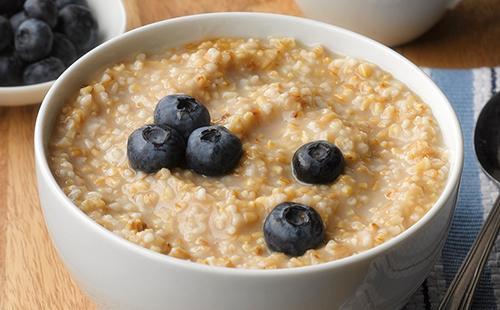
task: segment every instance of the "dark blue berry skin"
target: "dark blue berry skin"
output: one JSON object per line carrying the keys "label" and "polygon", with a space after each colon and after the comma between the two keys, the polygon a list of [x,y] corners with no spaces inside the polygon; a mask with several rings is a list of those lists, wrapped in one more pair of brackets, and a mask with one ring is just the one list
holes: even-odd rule
{"label": "dark blue berry skin", "polygon": [[61,60],[54,57],[50,57],[34,63],[29,65],[24,69],[23,78],[23,83],[27,85],[41,83],[54,80],[58,78],[59,76],[66,68],[64,64]]}
{"label": "dark blue berry skin", "polygon": [[174,168],[179,166],[183,163],[185,150],[185,145],[184,140],[180,134],[174,129],[170,127],[153,124],[147,125],[136,130],[129,136],[127,144],[127,153],[130,165],[133,169],[149,173],[154,173],[163,168]]}
{"label": "dark blue berry skin", "polygon": [[276,252],[281,252],[290,256],[300,256],[310,249],[315,249],[323,243],[325,238],[325,232],[324,225],[320,216],[313,208],[302,204],[291,202],[285,202],[276,206],[268,215],[265,220],[263,228],[265,241],[269,249]]}
{"label": "dark blue berry skin", "polygon": [[75,48],[71,41],[67,37],[62,34],[58,33],[54,33],[53,45],[51,53],[51,56],[55,57],[59,59],[64,63],[67,68],[77,59],[77,53]]}
{"label": "dark blue berry skin", "polygon": [[53,40],[53,34],[51,29],[45,22],[35,19],[26,19],[18,28],[15,33],[15,49],[17,54],[23,61],[30,62],[34,62],[42,59],[49,55],[52,48]]}
{"label": "dark blue berry skin", "polygon": [[24,11],[21,11],[14,15],[10,18],[10,22],[11,26],[14,31],[26,20],[28,19],[28,18]]}
{"label": "dark blue berry skin", "polygon": [[186,162],[188,167],[197,173],[208,176],[219,176],[224,175],[232,171],[238,164],[243,152],[241,141],[227,129],[221,126],[209,126],[199,128],[193,131],[189,137],[186,150]]}
{"label": "dark blue berry skin", "polygon": [[67,5],[73,4],[78,5],[85,6],[87,7],[88,5],[86,0],[56,0],[56,4],[59,9],[60,9]]}
{"label": "dark blue berry skin", "polygon": [[96,46],[97,42],[98,29],[97,24],[89,9],[80,5],[69,4],[63,7],[59,12],[57,31],[62,33],[67,36],[74,45],[80,55]]}
{"label": "dark blue berry skin", "polygon": [[0,86],[14,86],[19,85],[21,81],[22,71],[23,67],[22,66],[22,62],[14,55],[5,54],[0,56]]}
{"label": "dark blue berry skin", "polygon": [[9,20],[3,16],[0,15],[0,51],[9,50],[12,48],[13,44],[13,33],[11,25]]}
{"label": "dark blue berry skin", "polygon": [[314,141],[301,146],[295,153],[292,160],[292,166],[294,175],[299,181],[310,184],[326,184],[334,182],[339,175],[343,173],[345,166],[345,161],[340,149],[334,145],[326,141]]}
{"label": "dark blue berry skin", "polygon": [[56,26],[58,16],[58,12],[56,4],[53,0],[27,0],[24,4],[24,10],[26,14],[29,18],[33,18],[41,20],[45,22],[52,28]]}
{"label": "dark blue berry skin", "polygon": [[23,6],[24,0],[0,0],[0,15],[8,16],[9,17],[18,12],[22,10]]}
{"label": "dark blue berry skin", "polygon": [[210,115],[205,106],[204,106],[194,98],[190,96],[182,94],[176,94],[172,95],[169,95],[161,99],[157,105],[154,112],[154,120],[156,124],[168,125],[174,128],[187,139],[192,131],[200,127],[209,126],[210,124]]}

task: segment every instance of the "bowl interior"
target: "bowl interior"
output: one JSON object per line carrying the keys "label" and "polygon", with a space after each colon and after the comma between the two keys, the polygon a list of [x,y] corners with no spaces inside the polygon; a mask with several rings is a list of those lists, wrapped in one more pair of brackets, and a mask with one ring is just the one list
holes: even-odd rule
{"label": "bowl interior", "polygon": [[[374,63],[395,76],[423,99],[431,108],[442,130],[444,141],[450,151],[450,174],[444,190],[436,204],[420,221],[398,236],[374,248],[356,255],[321,265],[336,265],[378,254],[411,235],[415,231],[426,221],[433,216],[451,194],[458,183],[460,177],[463,158],[463,144],[460,127],[455,114],[446,98],[428,76],[406,59],[390,49],[370,39],[343,29],[322,23],[301,18],[271,14],[253,13],[214,13],[179,18],[168,20],[137,29],[103,44],[80,59],[58,79],[50,90],[43,103],[37,120],[35,136],[35,146],[37,165],[43,176],[59,194],[67,206],[74,209],[90,225],[95,225],[96,229],[101,228],[69,201],[57,184],[47,165],[46,152],[54,121],[62,105],[78,91],[96,72],[129,56],[141,52],[155,50],[159,48],[176,47],[186,43],[214,37],[246,37],[265,38],[269,36],[290,36],[307,45],[321,44],[336,53],[363,59]],[[138,247],[131,247],[147,255],[157,254]],[[109,238],[117,237],[103,229],[103,233]],[[172,258],[162,255],[166,261]],[[305,268],[317,268],[316,265]]]}
{"label": "bowl interior", "polygon": [[[122,0],[87,0],[90,8],[99,25],[99,37],[98,39],[100,43],[104,42],[125,32],[126,30],[126,15]],[[52,85],[53,81],[27,86],[0,87],[0,106],[12,106],[33,104],[40,103],[49,89]]]}

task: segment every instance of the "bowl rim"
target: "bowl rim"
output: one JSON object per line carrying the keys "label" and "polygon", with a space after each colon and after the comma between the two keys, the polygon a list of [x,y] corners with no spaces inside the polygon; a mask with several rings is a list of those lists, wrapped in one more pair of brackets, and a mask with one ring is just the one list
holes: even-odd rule
{"label": "bowl rim", "polygon": [[[207,13],[178,17],[161,21],[137,28],[105,42],[79,59],[70,69],[65,71],[49,91],[42,103],[36,120],[34,140],[35,156],[35,163],[39,176],[39,182],[43,180],[56,197],[58,201],[85,225],[110,242],[114,242],[126,250],[144,258],[158,263],[167,264],[197,272],[214,273],[235,276],[256,276],[260,277],[291,276],[307,273],[323,272],[326,270],[339,268],[359,262],[369,260],[387,251],[407,239],[433,218],[453,194],[454,190],[459,186],[463,165],[463,137],[461,128],[456,114],[447,98],[434,82],[418,67],[403,56],[391,49],[367,37],[345,29],[325,23],[300,17],[269,13],[237,12],[222,12],[218,13]],[[150,250],[125,239],[108,230],[91,219],[68,198],[56,181],[49,167],[45,150],[43,135],[45,131],[49,108],[52,98],[67,74],[78,68],[79,64],[91,56],[105,51],[108,46],[122,39],[138,35],[143,32],[159,28],[165,28],[172,24],[182,21],[196,22],[201,19],[211,19],[216,20],[228,16],[237,17],[278,19],[284,22],[295,23],[325,28],[329,31],[338,32],[382,49],[391,57],[412,68],[414,72],[433,87],[433,91],[446,105],[448,118],[447,129],[455,132],[455,148],[450,150],[454,155],[454,161],[450,164],[448,177],[445,186],[438,199],[422,218],[410,227],[395,237],[381,244],[362,252],[332,261],[300,267],[273,269],[230,268],[206,265],[173,257]],[[442,130],[444,124],[438,123]]]}
{"label": "bowl rim", "polygon": [[[28,85],[6,86],[0,86],[0,96],[3,94],[16,95],[20,95],[26,92],[39,92],[49,88],[54,84],[57,79],[49,81],[35,84]],[[126,32],[127,28],[127,15],[123,0],[118,0],[117,3],[119,3],[119,13],[123,20],[123,21],[119,26],[119,30],[116,35],[112,39]],[[111,39],[103,41],[100,45],[105,43]],[[67,70],[74,64],[71,64],[70,66],[65,69]],[[86,53],[79,57],[81,58],[86,55]]]}

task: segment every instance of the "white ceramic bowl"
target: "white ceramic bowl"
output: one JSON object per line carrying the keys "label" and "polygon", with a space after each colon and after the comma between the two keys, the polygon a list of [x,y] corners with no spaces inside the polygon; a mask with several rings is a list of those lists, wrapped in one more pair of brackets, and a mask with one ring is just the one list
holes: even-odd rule
{"label": "white ceramic bowl", "polygon": [[[103,44],[80,59],[57,80],[43,101],[36,124],[35,135],[36,165],[40,198],[47,225],[54,244],[64,262],[78,284],[102,309],[167,309],[174,310],[209,309],[237,309],[241,310],[272,309],[301,310],[306,309],[394,309],[403,305],[425,278],[439,255],[446,237],[456,200],[463,160],[463,144],[460,127],[455,114],[445,96],[421,70],[397,53],[363,36],[326,24],[301,18],[269,14],[247,13],[216,13],[175,18],[137,29]],[[366,252],[324,264],[291,269],[271,270],[246,270],[206,266],[155,253],[116,236],[91,220],[67,198],[57,184],[47,164],[47,147],[56,117],[62,106],[97,71],[118,61],[131,54],[163,47],[177,47],[183,44],[212,37],[253,37],[264,38],[269,35],[294,37],[306,44],[321,44],[338,53],[361,58],[377,64],[405,83],[429,105],[442,129],[445,142],[450,151],[450,174],[443,193],[429,212],[413,226],[395,238]]]}
{"label": "white ceramic bowl", "polygon": [[[99,42],[102,43],[125,32],[126,30],[126,12],[121,0],[87,0],[90,8],[99,26]],[[51,86],[53,85],[54,81],[25,86],[0,87],[0,106],[16,106],[40,103]]]}
{"label": "white ceramic bowl", "polygon": [[365,35],[387,45],[393,46],[405,43],[421,35],[432,27],[443,16],[447,9],[454,7],[460,0],[295,0],[306,17],[312,18],[323,21],[352,30]]}

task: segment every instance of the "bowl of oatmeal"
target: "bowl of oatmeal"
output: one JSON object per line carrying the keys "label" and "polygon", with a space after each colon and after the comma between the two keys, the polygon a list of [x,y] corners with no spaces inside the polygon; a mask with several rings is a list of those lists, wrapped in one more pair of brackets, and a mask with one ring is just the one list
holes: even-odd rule
{"label": "bowl of oatmeal", "polygon": [[463,143],[457,118],[445,96],[422,71],[394,51],[360,35],[330,25],[296,17],[255,13],[217,13],[176,18],[140,28],[106,43],[78,60],[52,87],[42,105],[35,129],[36,164],[41,204],[53,243],[75,280],[100,307],[108,309],[303,309],[307,306],[322,309],[389,309],[401,307],[425,278],[441,252],[456,200],[463,159]]}

